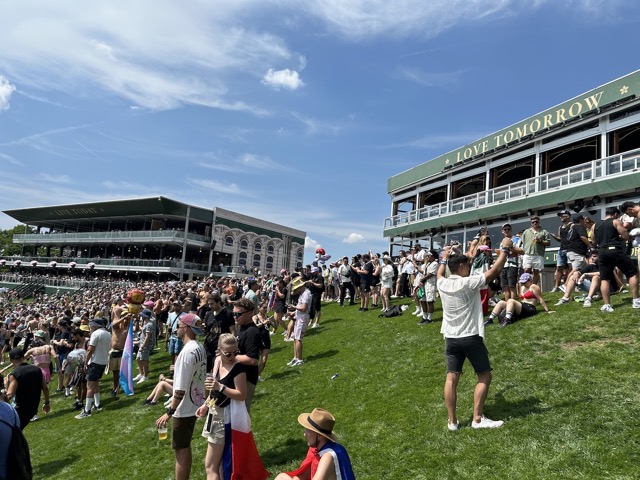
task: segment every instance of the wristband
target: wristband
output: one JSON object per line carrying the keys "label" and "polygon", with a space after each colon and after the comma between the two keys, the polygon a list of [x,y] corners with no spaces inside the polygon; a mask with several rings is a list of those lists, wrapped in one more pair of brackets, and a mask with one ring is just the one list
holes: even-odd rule
{"label": "wristband", "polygon": [[507,247],[501,247],[501,250],[505,253],[509,253],[510,249]]}
{"label": "wristband", "polygon": [[440,266],[441,265],[445,265],[447,264],[447,260],[445,259],[443,259],[439,261]]}
{"label": "wristband", "polygon": [[166,408],[166,414],[170,417],[175,413],[175,409],[174,409],[169,406],[169,407]]}

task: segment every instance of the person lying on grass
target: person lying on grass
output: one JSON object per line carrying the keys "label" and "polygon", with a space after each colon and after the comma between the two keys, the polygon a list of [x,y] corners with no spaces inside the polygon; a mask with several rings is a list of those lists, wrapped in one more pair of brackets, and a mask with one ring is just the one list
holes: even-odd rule
{"label": "person lying on grass", "polygon": [[500,327],[505,327],[513,323],[518,320],[533,316],[537,313],[536,306],[539,302],[546,313],[555,313],[549,310],[542,296],[541,290],[539,286],[533,283],[533,276],[528,273],[523,273],[519,280],[521,301],[510,299],[506,301],[502,300],[497,303],[485,324],[486,325],[492,324],[494,319],[500,315],[504,310],[504,317],[500,322]]}

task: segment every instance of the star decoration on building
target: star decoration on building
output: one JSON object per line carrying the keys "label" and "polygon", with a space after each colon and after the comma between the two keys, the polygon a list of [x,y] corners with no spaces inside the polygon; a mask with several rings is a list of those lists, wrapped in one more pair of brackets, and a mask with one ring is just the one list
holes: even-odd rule
{"label": "star decoration on building", "polygon": [[445,164],[448,165],[449,163],[449,159],[446,159]]}
{"label": "star decoration on building", "polygon": [[620,94],[623,95],[627,94],[629,90],[629,87],[625,85],[620,90]]}

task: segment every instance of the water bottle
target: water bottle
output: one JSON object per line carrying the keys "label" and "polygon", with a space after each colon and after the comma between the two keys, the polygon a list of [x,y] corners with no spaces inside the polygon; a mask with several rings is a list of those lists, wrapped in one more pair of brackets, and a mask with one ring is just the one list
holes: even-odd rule
{"label": "water bottle", "polygon": [[336,379],[339,375],[340,374],[336,373],[331,376],[331,380],[332,380]]}

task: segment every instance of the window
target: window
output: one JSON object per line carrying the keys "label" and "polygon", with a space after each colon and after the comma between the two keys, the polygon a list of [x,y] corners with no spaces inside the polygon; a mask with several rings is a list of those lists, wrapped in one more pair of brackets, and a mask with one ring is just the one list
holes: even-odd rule
{"label": "window", "polygon": [[262,247],[261,243],[257,242],[256,242],[254,246],[254,250],[257,252],[260,252],[262,248]]}
{"label": "window", "polygon": [[244,239],[240,241],[240,248],[244,250],[248,249],[248,241],[245,239]]}
{"label": "window", "polygon": [[240,252],[239,257],[239,264],[242,265],[246,265],[247,261],[247,256],[246,252]]}
{"label": "window", "polygon": [[231,236],[227,236],[225,240],[225,244],[228,246],[232,246],[234,242],[233,237]]}
{"label": "window", "polygon": [[269,269],[273,268],[273,257],[269,256],[266,259],[266,268]]}
{"label": "window", "polygon": [[273,255],[274,253],[274,247],[273,245],[269,245],[267,248],[267,252],[269,255]]}

